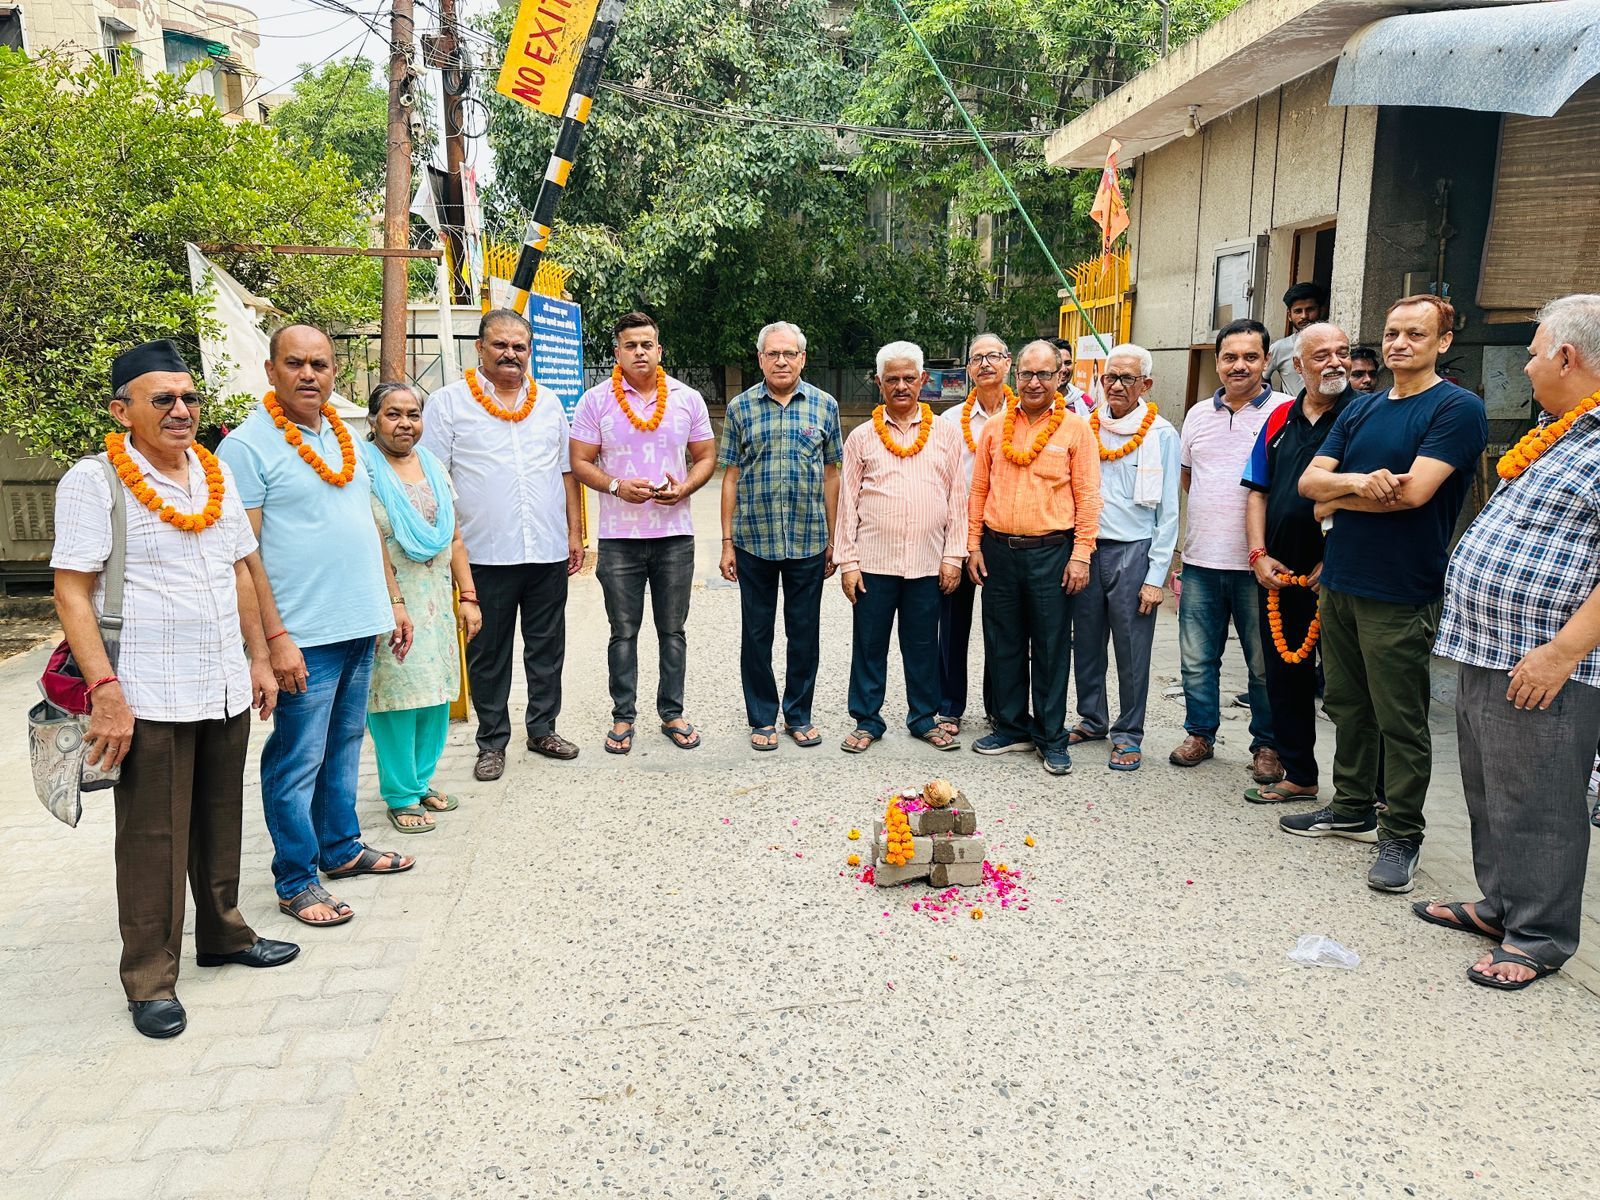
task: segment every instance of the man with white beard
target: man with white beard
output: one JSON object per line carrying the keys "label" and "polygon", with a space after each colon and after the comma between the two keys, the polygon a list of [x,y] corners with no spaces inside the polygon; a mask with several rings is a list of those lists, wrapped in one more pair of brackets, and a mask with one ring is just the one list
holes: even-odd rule
{"label": "man with white beard", "polygon": [[1252,568],[1261,587],[1261,626],[1267,690],[1273,715],[1274,742],[1286,776],[1283,780],[1247,790],[1244,798],[1256,803],[1276,803],[1312,799],[1318,792],[1318,770],[1314,752],[1317,693],[1316,647],[1302,649],[1312,621],[1316,617],[1324,538],[1311,501],[1298,493],[1299,478],[1319,451],[1337,416],[1359,395],[1350,384],[1350,340],[1344,332],[1330,323],[1315,323],[1298,333],[1292,367],[1306,382],[1295,401],[1272,412],[1262,429],[1240,482],[1247,489],[1246,532],[1252,551]]}

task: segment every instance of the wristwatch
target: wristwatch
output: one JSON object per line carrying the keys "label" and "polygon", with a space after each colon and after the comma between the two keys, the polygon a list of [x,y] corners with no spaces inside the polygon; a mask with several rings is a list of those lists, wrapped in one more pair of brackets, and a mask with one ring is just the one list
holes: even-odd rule
{"label": "wristwatch", "polygon": [[614,477],[608,487],[607,492],[615,498],[618,494],[620,483],[620,478]]}

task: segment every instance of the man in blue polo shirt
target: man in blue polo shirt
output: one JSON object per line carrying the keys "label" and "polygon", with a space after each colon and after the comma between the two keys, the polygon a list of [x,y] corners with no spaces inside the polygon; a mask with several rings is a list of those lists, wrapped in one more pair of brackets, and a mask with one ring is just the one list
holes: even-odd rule
{"label": "man in blue polo shirt", "polygon": [[[1431,649],[1439,618],[1449,541],[1488,437],[1484,405],[1477,396],[1438,376],[1435,363],[1453,342],[1454,306],[1434,295],[1403,298],[1389,309],[1383,335],[1385,362],[1395,381],[1390,390],[1361,397],[1344,410],[1299,482],[1301,494],[1314,501],[1318,520],[1332,516],[1321,579],[1322,644],[1326,679],[1325,704],[1337,732],[1331,806],[1280,819],[1284,832],[1310,837],[1337,836],[1368,841],[1376,831],[1380,852],[1367,877],[1370,888],[1395,893],[1410,892],[1424,834],[1423,808],[1431,771],[1431,742],[1428,724]],[[1381,818],[1375,815],[1381,737],[1386,808]]]}
{"label": "man in blue polo shirt", "polygon": [[390,647],[401,658],[409,647],[411,624],[385,558],[370,506],[370,482],[350,435],[330,404],[334,371],[332,343],[320,329],[294,324],[273,334],[266,369],[273,390],[220,445],[218,454],[230,467],[261,548],[250,565],[280,696],[273,729],[261,756],[263,808],[275,849],[273,869],[280,910],[309,925],[343,924],[354,912],[330,894],[318,882],[318,866],[332,879],[404,871],[415,864],[411,857],[364,847],[354,806],[375,638],[390,633]]}

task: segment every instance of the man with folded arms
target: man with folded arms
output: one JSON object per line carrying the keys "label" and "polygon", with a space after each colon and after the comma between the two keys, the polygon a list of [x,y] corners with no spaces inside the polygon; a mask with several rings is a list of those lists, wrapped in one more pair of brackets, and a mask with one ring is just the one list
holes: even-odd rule
{"label": "man with folded arms", "polygon": [[[244,776],[252,704],[270,717],[278,693],[246,560],[257,546],[230,471],[194,442],[201,404],[189,370],[171,341],[156,341],[129,350],[113,360],[111,414],[123,431],[107,436],[107,454],[75,464],[57,487],[54,558],[56,609],[93,704],[87,739],[91,765],[122,766],[116,789],[115,870],[122,942],[121,977],[136,1030],[154,1039],[175,1036],[186,1028],[186,1012],[175,994],[184,926],[186,877],[194,892],[197,965],[277,966],[297,956],[298,945],[258,938],[237,908]],[[113,674],[99,627],[104,570],[112,549],[112,504],[126,512],[123,620],[117,673]],[[122,482],[111,490],[102,458],[114,465]]]}
{"label": "man with folded arms", "polygon": [[1034,341],[1024,348],[1017,362],[1017,404],[1009,405],[1003,418],[985,424],[976,455],[968,509],[968,570],[975,583],[984,587],[983,620],[986,658],[995,690],[995,730],[973,744],[974,751],[988,755],[1034,750],[1052,776],[1070,773],[1071,763],[1064,721],[1070,665],[1069,598],[1086,588],[1101,512],[1099,454],[1088,422],[1067,412],[1065,398],[1056,390],[1061,364],[1059,353],[1048,341]]}
{"label": "man with folded arms", "polygon": [[964,563],[966,491],[959,432],[952,423],[937,421],[919,395],[927,379],[922,350],[912,342],[890,342],[878,351],[876,378],[883,401],[874,412],[872,422],[857,427],[845,441],[835,550],[843,591],[853,606],[853,636],[848,708],[857,726],[841,745],[846,752],[861,753],[885,734],[882,716],[890,630],[897,620],[907,696],[907,728],[938,750],[957,750],[960,742],[936,721],[939,696],[938,621],[940,598],[956,589]]}
{"label": "man with folded arms", "polygon": [[478,365],[428,397],[422,443],[445,466],[457,491],[457,514],[484,620],[480,632],[467,646],[469,689],[478,720],[475,778],[484,782],[502,777],[512,727],[509,704],[514,672],[513,651],[519,616],[527,694],[525,725],[527,749],[550,759],[571,760],[580,748],[556,732],[565,652],[565,613],[570,579],[583,565],[579,490],[571,469],[568,423],[558,398],[541,390],[530,373],[532,335],[530,323],[515,311],[499,308],[482,316],[477,343]]}
{"label": "man with folded arms", "polygon": [[1458,663],[1457,720],[1462,778],[1471,824],[1474,863],[1483,898],[1475,902],[1412,905],[1423,920],[1497,940],[1467,972],[1471,982],[1506,990],[1518,990],[1562,967],[1578,947],[1590,836],[1586,797],[1592,746],[1600,732],[1600,516],[1600,410],[1600,294],[1557,299],[1542,310],[1525,369],[1542,412],[1538,425],[1499,461],[1500,486],[1457,545],[1446,572],[1444,606],[1435,653]]}
{"label": "man with folded arms", "polygon": [[[1140,767],[1156,611],[1164,597],[1164,583],[1174,555],[1179,521],[1179,439],[1177,431],[1145,397],[1152,385],[1152,355],[1141,346],[1126,344],[1111,348],[1100,380],[1105,400],[1089,419],[1098,442],[1103,506],[1095,552],[1090,562],[1088,587],[1072,601],[1072,620],[1079,721],[1069,735],[1069,744],[1110,738],[1109,769],[1129,772]],[[1120,713],[1111,722],[1107,694],[1108,640],[1116,651]]]}
{"label": "man with folded arms", "polygon": [[352,907],[330,894],[318,880],[319,867],[330,880],[410,870],[412,857],[367,847],[361,841],[356,798],[376,637],[389,634],[390,649],[400,658],[409,649],[412,627],[388,563],[370,504],[371,484],[350,433],[330,403],[335,369],[331,339],[308,325],[290,325],[273,334],[265,370],[272,389],[219,447],[219,455],[234,471],[243,504],[261,545],[250,567],[280,694],[273,728],[261,755],[262,805],[275,851],[272,867],[281,911],[312,927],[342,924],[354,915]]}

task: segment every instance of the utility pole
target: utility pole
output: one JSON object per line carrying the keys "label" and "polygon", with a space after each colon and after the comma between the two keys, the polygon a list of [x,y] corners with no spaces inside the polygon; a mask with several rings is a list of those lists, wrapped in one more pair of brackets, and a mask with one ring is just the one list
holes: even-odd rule
{"label": "utility pole", "polygon": [[1170,24],[1170,0],[1156,0],[1161,9],[1161,19],[1159,43],[1159,55],[1164,57],[1168,51]]}
{"label": "utility pole", "polygon": [[[412,0],[392,0],[388,109],[388,134],[384,218],[384,247],[391,251],[408,247],[412,191],[412,145],[411,124],[414,102],[411,66],[414,28]],[[407,258],[384,257],[382,273],[382,306],[380,352],[380,380],[387,383],[405,379],[408,283]]]}
{"label": "utility pole", "polygon": [[470,290],[465,278],[465,191],[464,187],[465,139],[463,128],[463,100],[470,86],[470,73],[463,60],[456,18],[456,0],[439,0],[440,32],[434,47],[435,61],[440,65],[443,102],[444,143],[446,167],[445,192],[440,216],[449,252],[452,295],[455,303],[470,303]]}

